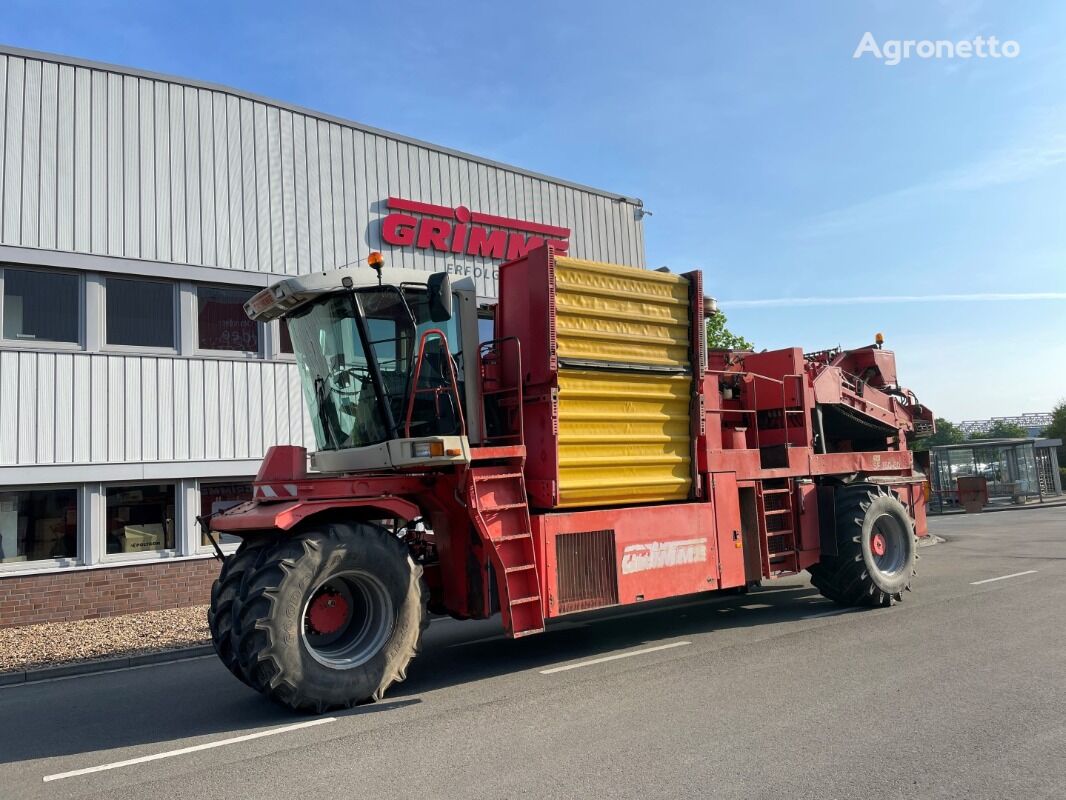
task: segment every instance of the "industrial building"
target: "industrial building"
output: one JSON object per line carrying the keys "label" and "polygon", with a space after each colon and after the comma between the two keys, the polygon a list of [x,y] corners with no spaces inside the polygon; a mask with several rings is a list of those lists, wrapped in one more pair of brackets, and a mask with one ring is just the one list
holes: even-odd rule
{"label": "industrial building", "polygon": [[280,442],[313,446],[290,345],[278,326],[253,323],[241,306],[255,291],[286,275],[305,274],[360,262],[373,250],[382,251],[391,267],[471,275],[486,301],[495,297],[497,264],[545,240],[579,258],[644,267],[641,201],[538,174],[221,86],[48,54],[0,47],[0,626],[73,619],[204,602],[218,567],[194,517],[249,499],[251,479],[267,447]]}

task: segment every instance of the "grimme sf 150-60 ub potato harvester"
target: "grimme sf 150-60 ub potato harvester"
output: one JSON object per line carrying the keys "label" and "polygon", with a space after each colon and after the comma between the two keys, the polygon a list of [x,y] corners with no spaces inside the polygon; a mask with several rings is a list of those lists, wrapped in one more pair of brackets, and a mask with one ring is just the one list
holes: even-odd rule
{"label": "grimme sf 150-60 ub potato harvester", "polygon": [[680,275],[570,259],[544,246],[500,267],[494,339],[480,344],[474,283],[440,273],[417,282],[410,273],[385,269],[375,253],[369,266],[288,279],[258,293],[245,307],[256,321],[282,319],[289,329],[318,448],[271,447],[254,482],[254,500],[210,519],[210,530],[241,537],[241,547],[226,559],[212,593],[210,623],[217,654],[237,678],[291,708],[316,711],[378,698],[405,675],[431,611],[476,620],[499,612],[506,633],[516,638],[544,631],[546,620],[587,610],[751,585],[808,570],[821,593],[842,605],[890,605],[912,586],[917,538],[926,534],[922,471],[907,448],[907,439],[932,432],[932,413],[897,383],[894,355],[879,345],[804,354],[798,347],[759,353],[706,351],[702,273]]}

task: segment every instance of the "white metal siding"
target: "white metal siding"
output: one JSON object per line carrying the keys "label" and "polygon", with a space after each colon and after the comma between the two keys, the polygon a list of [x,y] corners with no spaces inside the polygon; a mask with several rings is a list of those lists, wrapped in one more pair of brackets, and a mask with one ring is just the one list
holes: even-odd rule
{"label": "white metal siding", "polygon": [[76,464],[258,458],[274,442],[292,442],[313,448],[313,435],[299,392],[295,363],[153,356],[23,351],[0,352],[0,466]]}
{"label": "white metal siding", "polygon": [[[625,200],[225,90],[65,59],[0,50],[0,245],[279,274],[302,274],[356,262],[376,248],[394,265],[419,270],[477,267],[479,294],[494,297],[493,260],[383,245],[379,234],[387,197],[395,196],[569,227],[572,256],[644,267],[643,233],[638,206]],[[314,446],[293,363],[87,352],[0,351],[0,466],[256,459],[274,442]]]}
{"label": "white metal siding", "polygon": [[[382,247],[377,224],[384,213],[382,202],[391,195],[572,227],[572,253],[575,257],[644,266],[638,209],[631,203],[223,92],[132,75],[0,54],[0,128],[3,132],[3,208],[0,244],[74,250],[97,254],[247,270],[302,274],[353,262]],[[464,264],[464,256],[404,249],[391,254],[393,262],[412,269],[439,270],[448,262]],[[488,278],[478,288],[485,295],[495,294]],[[488,266],[483,259],[467,258],[469,265]],[[93,235],[81,235],[88,216]]]}

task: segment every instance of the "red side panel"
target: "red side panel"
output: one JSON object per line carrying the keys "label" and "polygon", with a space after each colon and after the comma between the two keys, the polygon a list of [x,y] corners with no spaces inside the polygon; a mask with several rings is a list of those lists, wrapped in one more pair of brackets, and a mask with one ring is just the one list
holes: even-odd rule
{"label": "red side panel", "polygon": [[715,527],[721,573],[720,580],[721,588],[726,588],[744,585],[746,581],[744,545],[741,529],[741,521],[738,489],[735,473],[715,473],[713,477],[713,487]]}
{"label": "red side panel", "polygon": [[288,445],[277,445],[269,448],[260,467],[256,480],[259,484],[274,481],[296,481],[306,478],[307,450],[303,447]]}
{"label": "red side panel", "polygon": [[554,306],[554,255],[550,247],[538,247],[519,259],[505,263],[499,269],[498,281],[499,301],[497,305],[496,338],[517,337],[521,345],[524,384],[531,387],[550,384],[557,366],[554,330],[555,311]]}
{"label": "red side panel", "polygon": [[796,489],[796,503],[798,514],[799,535],[797,548],[799,561],[798,566],[802,569],[818,561],[820,557],[820,523],[818,507],[818,487],[812,482],[797,482]]}
{"label": "red side panel", "polygon": [[545,567],[542,573],[544,590],[548,598],[548,615],[552,616],[599,607],[677,596],[718,588],[716,547],[712,509],[706,502],[535,515],[532,519],[534,536]]}
{"label": "red side panel", "polygon": [[413,503],[398,497],[380,497],[374,498],[329,499],[314,501],[299,500],[276,503],[248,503],[234,509],[233,513],[216,516],[211,524],[213,530],[236,534],[249,531],[277,530],[288,531],[305,519],[321,512],[342,509],[352,510],[354,518],[361,513],[361,518],[375,519],[392,517],[406,520],[415,519],[421,515],[419,507]]}
{"label": "red side panel", "polygon": [[526,390],[527,403],[524,408],[524,420],[527,457],[525,464],[526,486],[529,494],[531,506],[541,508],[553,508],[558,502],[558,412],[557,391],[549,386],[540,386]]}
{"label": "red side panel", "polygon": [[915,532],[917,536],[924,537],[928,535],[928,529],[926,512],[925,489],[923,483],[910,483],[890,487],[898,495],[900,500],[907,508],[909,513],[915,521]]}
{"label": "red side panel", "polygon": [[554,296],[554,253],[550,247],[538,247],[522,257],[501,265],[498,279],[499,301],[497,305],[496,336],[501,339],[515,337],[520,343],[524,400],[523,414],[524,438],[528,452],[525,467],[526,485],[532,506],[551,508],[557,503],[558,457],[555,376],[557,368]]}

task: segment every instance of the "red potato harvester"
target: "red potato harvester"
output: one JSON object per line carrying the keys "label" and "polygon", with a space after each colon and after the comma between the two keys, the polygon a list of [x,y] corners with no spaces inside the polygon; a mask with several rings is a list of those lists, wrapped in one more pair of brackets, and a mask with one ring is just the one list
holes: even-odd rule
{"label": "red potato harvester", "polygon": [[823,595],[843,605],[891,605],[911,588],[917,538],[926,535],[923,470],[906,441],[933,432],[932,413],[897,383],[894,356],[881,344],[804,354],[798,347],[759,353],[706,351],[704,318],[711,310],[699,271],[681,275],[571,259],[544,245],[501,266],[494,339],[479,344],[477,300],[472,280],[386,269],[377,252],[362,266],[284,280],[250,299],[245,310],[255,321],[284,320],[292,340],[318,450],[283,445],[269,449],[254,483],[254,500],[209,519],[210,530],[241,537],[241,547],[227,558],[212,592],[210,624],[218,655],[237,678],[289,707],[316,712],[378,698],[405,675],[431,611],[465,620],[500,615],[505,631],[514,638],[543,632],[547,620],[582,611],[717,590],[740,589],[807,569]]}

